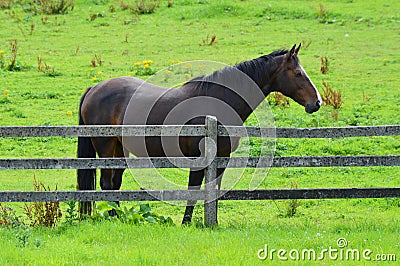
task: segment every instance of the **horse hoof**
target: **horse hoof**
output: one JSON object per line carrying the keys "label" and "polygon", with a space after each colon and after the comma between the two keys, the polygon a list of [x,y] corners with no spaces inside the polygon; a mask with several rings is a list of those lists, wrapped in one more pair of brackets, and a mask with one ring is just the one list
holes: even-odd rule
{"label": "horse hoof", "polygon": [[117,214],[115,210],[113,209],[109,211],[108,212],[109,216],[117,216]]}
{"label": "horse hoof", "polygon": [[191,219],[185,219],[185,217],[182,221],[182,225],[190,225],[191,223]]}

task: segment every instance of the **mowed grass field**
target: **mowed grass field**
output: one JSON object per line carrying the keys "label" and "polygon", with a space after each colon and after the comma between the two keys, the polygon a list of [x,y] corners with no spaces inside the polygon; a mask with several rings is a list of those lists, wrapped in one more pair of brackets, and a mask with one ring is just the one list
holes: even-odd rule
{"label": "mowed grass field", "polygon": [[[299,57],[303,66],[322,94],[324,81],[341,94],[343,103],[335,119],[332,107],[323,106],[320,111],[311,115],[305,113],[303,108],[291,100],[288,107],[270,105],[276,127],[319,127],[399,124],[400,70],[400,3],[396,1],[206,1],[160,1],[160,5],[153,14],[136,15],[119,1],[79,0],[67,14],[51,15],[27,11],[29,4],[16,4],[0,11],[0,125],[77,125],[79,100],[86,88],[106,79],[124,75],[149,79],[149,74],[162,70],[174,63],[195,60],[211,60],[231,65],[303,42]],[[285,217],[289,201],[253,201],[219,202],[219,228],[205,229],[198,226],[181,227],[180,222],[185,208],[155,201],[149,204],[157,214],[171,217],[176,225],[166,226],[149,224],[139,225],[105,221],[95,222],[88,220],[69,225],[63,223],[53,228],[34,227],[25,231],[0,226],[0,265],[99,265],[260,265],[281,262],[276,252],[265,260],[258,259],[260,249],[287,250],[286,259],[299,265],[312,263],[334,265],[368,263],[381,259],[386,264],[395,264],[392,256],[374,256],[395,254],[398,262],[400,258],[400,199],[353,199],[349,200],[300,200],[293,217]],[[399,187],[400,171],[397,167],[336,167],[332,168],[281,168],[266,170],[261,173],[265,177],[259,188],[286,188],[296,185],[300,188],[333,187]],[[277,139],[275,156],[308,155],[400,155],[400,137],[373,137],[337,139]],[[0,158],[7,158],[74,158],[76,153],[77,138],[0,138]],[[32,181],[34,176],[53,189],[74,191],[76,184],[75,170],[1,170],[0,175],[0,191],[19,190],[33,190]],[[372,251],[371,259],[350,260],[325,254],[322,260],[292,259],[287,256],[290,250],[314,249],[318,252],[331,248],[346,251],[346,248]],[[187,182],[187,170],[160,170],[166,176],[183,185]],[[137,189],[141,188],[130,171],[125,171],[122,189]],[[248,189],[250,176],[250,169],[233,188]],[[203,214],[203,206],[196,206],[194,220],[200,225]],[[229,170],[224,177],[225,183],[241,174],[239,170]],[[328,58],[329,68],[327,74],[321,74],[321,57]],[[5,204],[12,207],[24,218],[23,204]],[[144,170],[133,173],[151,179],[154,173]],[[339,238],[347,239],[347,247],[340,249],[336,243]],[[137,62],[151,60],[146,69]],[[13,71],[7,69],[13,60],[16,55]],[[121,206],[138,206],[134,203],[123,202]],[[134,1],[122,1],[134,7]],[[267,110],[259,109],[260,118]],[[213,35],[216,39],[210,46]]]}

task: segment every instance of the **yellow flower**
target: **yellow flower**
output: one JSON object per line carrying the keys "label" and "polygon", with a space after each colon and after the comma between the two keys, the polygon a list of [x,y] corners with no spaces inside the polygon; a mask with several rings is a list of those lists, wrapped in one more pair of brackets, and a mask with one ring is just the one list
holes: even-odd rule
{"label": "yellow flower", "polygon": [[185,65],[185,68],[189,69],[192,68],[192,65],[189,63]]}
{"label": "yellow flower", "polygon": [[92,80],[95,81],[97,80],[97,77],[95,76],[93,76]]}
{"label": "yellow flower", "polygon": [[97,74],[98,76],[99,74],[99,76],[103,74],[102,71],[98,71]]}
{"label": "yellow flower", "polygon": [[188,80],[189,79],[191,78],[191,74],[187,73],[186,72],[185,76]]}
{"label": "yellow flower", "polygon": [[145,66],[146,64],[149,65],[153,63],[153,61],[151,60],[144,60],[143,63]]}
{"label": "yellow flower", "polygon": [[149,64],[144,64],[143,68],[144,67],[146,69],[150,68],[149,67]]}
{"label": "yellow flower", "polygon": [[67,111],[66,114],[70,116],[74,114],[73,113],[72,111]]}
{"label": "yellow flower", "polygon": [[169,75],[170,74],[173,72],[169,70],[165,70],[165,74]]}
{"label": "yellow flower", "polygon": [[0,54],[1,56],[4,52],[4,50],[0,50]]}
{"label": "yellow flower", "polygon": [[135,62],[134,65],[136,67],[143,65],[142,64],[142,62]]}

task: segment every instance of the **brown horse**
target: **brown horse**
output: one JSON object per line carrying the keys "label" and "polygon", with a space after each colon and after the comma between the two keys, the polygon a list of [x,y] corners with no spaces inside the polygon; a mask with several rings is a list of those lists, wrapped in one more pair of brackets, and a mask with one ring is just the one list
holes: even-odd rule
{"label": "brown horse", "polygon": [[[80,103],[80,125],[121,125],[204,124],[205,116],[210,115],[216,116],[221,125],[242,125],[247,118],[270,92],[277,91],[291,98],[304,107],[307,113],[317,112],[322,103],[320,94],[300,64],[297,56],[300,48],[295,46],[290,50],[279,50],[255,59],[224,68],[206,76],[196,77],[178,88],[165,88],[147,83],[140,79],[128,77],[119,77],[102,82],[88,89],[83,96]],[[78,158],[95,158],[97,153],[100,158],[125,157],[132,153],[137,156],[154,157],[180,156],[193,157],[201,156],[205,145],[201,137],[98,137],[90,138],[81,136],[78,140]],[[120,190],[124,169],[101,169],[100,187],[104,190]],[[95,190],[96,170],[80,169],[78,173],[78,190]],[[239,138],[219,137],[217,147],[217,156],[228,157],[238,146]],[[204,169],[191,169],[188,184],[189,189],[200,189],[204,176]],[[195,201],[188,201],[182,223],[187,223],[191,221]],[[83,202],[80,207],[80,212],[90,214],[92,207],[92,202]],[[219,186],[225,169],[217,169]]]}

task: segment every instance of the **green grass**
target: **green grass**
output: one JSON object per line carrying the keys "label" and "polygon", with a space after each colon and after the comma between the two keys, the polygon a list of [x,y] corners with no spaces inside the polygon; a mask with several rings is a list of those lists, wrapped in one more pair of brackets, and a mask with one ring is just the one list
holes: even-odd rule
{"label": "green grass", "polygon": [[[344,224],[324,229],[318,221],[301,224],[290,221],[274,220],[260,224],[247,224],[237,227],[218,228],[214,230],[191,227],[134,226],[120,223],[84,223],[74,226],[53,229],[41,228],[34,229],[29,236],[30,243],[24,248],[14,248],[18,242],[14,236],[15,231],[5,230],[1,235],[3,250],[12,252],[6,252],[0,259],[1,265],[10,264],[39,265],[43,264],[52,265],[74,265],[84,263],[88,265],[96,265],[100,263],[106,263],[112,265],[203,265],[207,263],[215,265],[261,265],[265,263],[272,263],[270,259],[263,261],[258,260],[256,253],[266,245],[271,249],[314,249],[318,252],[330,246],[337,248],[336,240],[344,236],[349,242],[349,248],[363,250],[368,248],[372,250],[373,254],[382,253],[382,249],[388,254],[396,252],[396,248],[387,243],[397,241],[395,236],[399,231],[395,224],[377,226],[368,222],[359,223],[352,221],[347,222],[360,226],[358,230]],[[347,262],[338,260],[335,262],[342,265]],[[357,265],[357,261],[349,264]],[[280,262],[275,258],[274,263]],[[300,261],[299,264],[308,264]],[[329,264],[329,260],[324,261]]]}
{"label": "green grass", "polygon": [[[128,10],[121,10],[118,1],[75,0],[75,8],[66,15],[35,15],[25,11],[16,3],[12,9],[0,9],[0,125],[76,125],[79,100],[85,89],[102,80],[123,75],[136,75],[134,63],[152,59],[151,70],[158,71],[170,65],[171,61],[212,60],[231,65],[301,42],[312,43],[300,51],[300,61],[321,92],[323,79],[335,90],[341,90],[343,101],[337,120],[333,118],[331,108],[324,105],[318,113],[307,115],[304,108],[291,101],[287,108],[270,106],[276,127],[314,127],[380,125],[399,124],[399,102],[400,92],[398,34],[400,22],[398,1],[308,1],[207,1],[175,0],[169,9],[163,0],[155,13],[137,16]],[[81,222],[71,226],[63,225],[53,228],[31,228],[26,231],[20,229],[0,228],[0,265],[79,265],[83,264],[140,265],[257,265],[271,262],[258,260],[257,253],[266,244],[271,248],[295,249],[336,247],[336,240],[341,237],[348,239],[350,248],[370,249],[375,253],[400,254],[400,204],[398,199],[352,199],[348,200],[301,200],[293,217],[283,217],[289,201],[246,201],[220,202],[218,228],[214,230],[179,226],[185,207],[156,202],[150,203],[154,213],[172,217],[177,226],[133,225],[117,222]],[[282,168],[257,171],[259,177],[264,178],[259,188],[272,189],[287,188],[296,183],[299,188],[336,187],[398,187],[400,176],[398,167],[337,167],[333,168]],[[277,139],[275,156],[311,155],[400,155],[400,137],[369,137],[338,139]],[[0,138],[0,158],[59,157],[76,157],[76,138]],[[75,190],[75,170],[6,170],[0,172],[0,191],[33,189],[32,182],[34,175],[49,187],[64,190]],[[229,169],[224,177],[223,185],[227,188],[248,189],[253,170]],[[145,170],[125,173],[122,189],[140,189],[134,178],[137,174],[150,180],[156,173]],[[17,65],[24,71],[9,71],[5,69],[12,56],[9,42],[18,39]],[[157,170],[183,186],[187,181],[187,170]],[[324,75],[320,73],[320,57],[328,57],[330,70]],[[202,207],[196,207],[194,220],[200,222],[203,215]],[[39,57],[48,67],[46,71],[37,71]],[[343,265],[344,261],[326,260],[321,263]],[[260,120],[267,116],[263,105],[258,113]],[[22,216],[21,204],[9,204]],[[212,35],[217,36],[212,46],[207,45]],[[133,203],[123,202],[121,206],[137,206]],[[246,151],[245,147],[240,147],[237,156]],[[309,262],[297,261],[300,266]]]}

